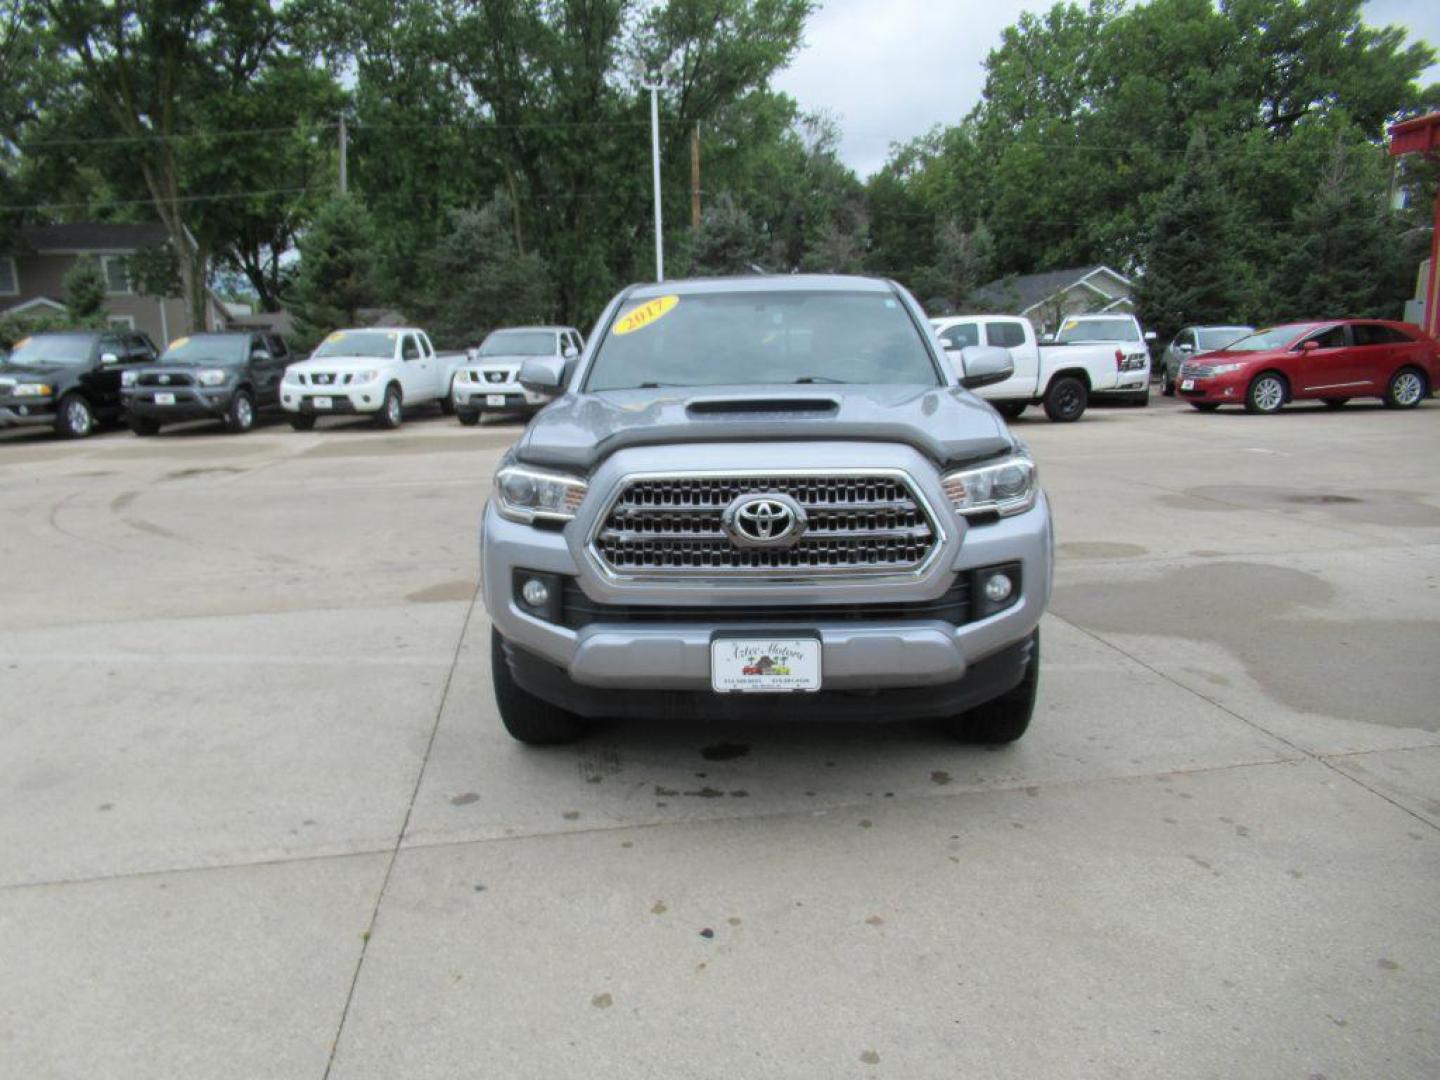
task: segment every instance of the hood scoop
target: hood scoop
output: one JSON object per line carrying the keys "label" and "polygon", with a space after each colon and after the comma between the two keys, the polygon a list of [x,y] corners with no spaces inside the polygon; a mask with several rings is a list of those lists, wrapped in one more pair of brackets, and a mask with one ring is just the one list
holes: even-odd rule
{"label": "hood scoop", "polygon": [[702,398],[689,400],[686,405],[686,415],[696,419],[718,419],[733,418],[749,420],[766,419],[820,419],[832,417],[839,411],[839,402],[833,398],[817,397],[747,397],[730,398]]}

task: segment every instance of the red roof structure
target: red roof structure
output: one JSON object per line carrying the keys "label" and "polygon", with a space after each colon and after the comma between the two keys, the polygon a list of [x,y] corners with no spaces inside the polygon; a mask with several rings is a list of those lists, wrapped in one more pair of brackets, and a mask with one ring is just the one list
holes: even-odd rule
{"label": "red roof structure", "polygon": [[[1390,139],[1389,152],[1393,157],[1418,153],[1431,160],[1440,161],[1440,111],[1393,124],[1388,130]],[[1433,336],[1440,336],[1440,190],[1437,190],[1434,227],[1432,237],[1429,279],[1425,290],[1424,307],[1424,329]]]}

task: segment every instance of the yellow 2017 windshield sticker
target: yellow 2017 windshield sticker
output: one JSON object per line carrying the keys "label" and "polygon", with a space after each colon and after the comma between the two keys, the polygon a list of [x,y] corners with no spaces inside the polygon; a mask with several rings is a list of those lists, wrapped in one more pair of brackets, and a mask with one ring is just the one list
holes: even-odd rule
{"label": "yellow 2017 windshield sticker", "polygon": [[625,335],[653,324],[665,316],[679,304],[680,298],[675,295],[666,295],[649,301],[629,311],[616,321],[613,333],[617,335]]}
{"label": "yellow 2017 windshield sticker", "polygon": [[347,335],[342,331],[334,331],[325,338],[325,343],[333,343],[343,341]]}
{"label": "yellow 2017 windshield sticker", "polygon": [[31,336],[26,336],[15,342],[12,347],[13,349],[17,350],[24,347],[29,344],[31,340]]}
{"label": "yellow 2017 windshield sticker", "polygon": [[183,336],[171,342],[169,346],[170,349],[176,349],[182,347],[190,341],[189,336]]}

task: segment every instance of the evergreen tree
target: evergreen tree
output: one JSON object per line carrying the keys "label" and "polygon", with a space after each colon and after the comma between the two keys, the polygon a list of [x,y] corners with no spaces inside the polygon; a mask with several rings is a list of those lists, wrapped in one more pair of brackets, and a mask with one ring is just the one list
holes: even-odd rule
{"label": "evergreen tree", "polygon": [[691,276],[713,276],[748,273],[764,258],[765,240],[748,212],[739,206],[729,193],[721,193],[703,213],[700,226],[686,238],[679,264],[681,273]]}
{"label": "evergreen tree", "polygon": [[1143,271],[1137,284],[1137,303],[1142,321],[1164,339],[1191,323],[1236,323],[1253,314],[1256,276],[1245,254],[1244,226],[1235,194],[1227,190],[1203,128],[1192,136],[1180,174],[1160,195],[1141,255]]}
{"label": "evergreen tree", "polygon": [[313,344],[333,329],[357,325],[359,309],[373,304],[377,296],[374,273],[378,253],[372,223],[364,205],[353,197],[338,196],[327,202],[318,212],[308,231],[298,240],[300,263],[290,300],[296,320],[297,337],[302,345]]}
{"label": "evergreen tree", "polygon": [[512,205],[507,197],[499,194],[481,208],[456,211],[449,216],[447,233],[432,247],[423,261],[426,272],[422,290],[408,307],[425,320],[437,347],[453,348],[475,343],[494,327],[549,322],[554,318],[556,302],[554,286],[544,260],[536,254],[519,252],[514,238]]}
{"label": "evergreen tree", "polygon": [[64,276],[62,282],[67,315],[72,322],[79,324],[93,323],[102,317],[106,309],[107,282],[103,268],[95,257],[80,257]]}
{"label": "evergreen tree", "polygon": [[1284,243],[1268,291],[1267,320],[1355,317],[1399,318],[1402,313],[1397,299],[1407,294],[1398,285],[1413,273],[1413,262],[1403,261],[1408,247],[1403,241],[1404,225],[1387,210],[1383,187],[1367,174],[1366,165],[1377,167],[1337,142],[1330,161],[1312,198],[1298,206],[1289,238]]}

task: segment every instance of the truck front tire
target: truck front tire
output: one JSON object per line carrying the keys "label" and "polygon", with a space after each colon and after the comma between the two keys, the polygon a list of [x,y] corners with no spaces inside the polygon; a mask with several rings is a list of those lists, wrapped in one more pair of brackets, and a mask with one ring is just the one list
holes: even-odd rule
{"label": "truck front tire", "polygon": [[1000,402],[993,405],[1001,415],[1008,420],[1018,419],[1023,413],[1027,406],[1027,402]]}
{"label": "truck front tire", "polygon": [[398,428],[403,420],[403,404],[399,387],[393,384],[387,386],[381,407],[375,416],[375,425],[381,429],[392,430]]}
{"label": "truck front tire", "polygon": [[491,638],[492,680],[501,721],[510,736],[520,742],[530,745],[558,745],[575,742],[585,734],[586,726],[582,719],[531,694],[516,682],[505,655],[504,640],[492,626]]}
{"label": "truck front tire", "polygon": [[1011,743],[1022,737],[1029,726],[1036,699],[1040,661],[1040,633],[1038,628],[1034,631],[1031,655],[1021,682],[1001,696],[942,722],[945,728],[955,738],[968,742],[992,745]]}
{"label": "truck front tire", "polygon": [[457,418],[462,425],[469,426],[475,426],[479,424],[480,420],[480,413],[476,411],[467,410],[457,411]]}

